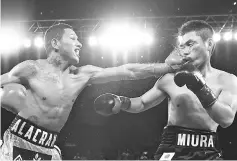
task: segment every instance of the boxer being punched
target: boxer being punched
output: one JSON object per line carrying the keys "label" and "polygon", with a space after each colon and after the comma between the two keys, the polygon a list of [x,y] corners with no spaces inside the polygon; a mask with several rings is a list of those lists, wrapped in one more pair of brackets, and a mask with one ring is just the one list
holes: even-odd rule
{"label": "boxer being punched", "polygon": [[234,119],[237,107],[237,78],[232,74],[213,68],[210,63],[210,59],[215,46],[214,42],[212,38],[214,31],[210,25],[203,21],[194,20],[184,23],[179,31],[179,35],[182,39],[179,43],[180,54],[188,59],[189,63],[176,73],[170,73],[166,74],[155,83],[154,87],[140,97],[134,98],[129,98],[122,96],[118,96],[111,94],[105,94],[98,97],[95,101],[95,110],[99,113],[105,115],[109,115],[117,113],[121,110],[133,113],[138,113],[149,109],[156,106],[168,97],[168,121],[167,125],[164,129],[161,142],[155,155],[155,159],[166,160],[174,159],[175,160],[186,160],[193,159],[198,160],[221,159],[221,152],[218,146],[218,139],[216,133],[218,125],[225,128],[231,125]]}
{"label": "boxer being punched", "polygon": [[[128,64],[117,67],[103,69],[92,65],[88,65],[78,68],[74,66],[79,62],[79,52],[82,46],[71,26],[64,24],[59,24],[53,26],[48,29],[45,35],[45,47],[48,55],[47,59],[33,60],[27,60],[17,65],[8,73],[1,75],[1,88],[2,107],[17,114],[9,129],[4,133],[4,143],[0,150],[1,157],[5,160],[15,160],[13,159],[31,160],[37,158],[50,160],[60,158],[53,147],[58,134],[67,120],[72,107],[77,97],[84,88],[88,85],[120,80],[125,79],[141,79],[152,76],[159,76],[169,72],[174,72],[177,66],[181,67],[186,60],[177,54],[171,54],[168,63],[152,64]],[[15,91],[10,87],[12,82],[24,85],[25,88],[21,88],[18,96],[14,95],[13,97],[20,99],[24,97],[23,101],[17,102],[17,99],[10,98],[11,94],[10,91]],[[17,90],[19,90],[18,85]]]}

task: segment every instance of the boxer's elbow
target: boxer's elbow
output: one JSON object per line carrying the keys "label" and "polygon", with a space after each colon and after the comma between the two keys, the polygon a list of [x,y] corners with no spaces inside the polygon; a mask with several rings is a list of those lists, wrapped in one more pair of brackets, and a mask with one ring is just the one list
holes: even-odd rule
{"label": "boxer's elbow", "polygon": [[226,122],[224,123],[220,123],[220,125],[222,128],[226,128],[230,126],[232,123],[227,122],[229,123]]}
{"label": "boxer's elbow", "polygon": [[234,116],[230,116],[222,120],[219,124],[222,128],[226,128],[230,126],[233,122],[234,120]]}
{"label": "boxer's elbow", "polygon": [[11,106],[7,104],[5,104],[1,102],[1,108],[3,108],[8,111],[14,114],[18,114],[20,112],[18,110]]}

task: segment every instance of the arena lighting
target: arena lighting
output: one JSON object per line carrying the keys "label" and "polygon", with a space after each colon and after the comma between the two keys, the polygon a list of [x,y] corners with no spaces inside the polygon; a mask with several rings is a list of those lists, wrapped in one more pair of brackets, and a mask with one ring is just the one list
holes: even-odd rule
{"label": "arena lighting", "polygon": [[31,47],[31,40],[29,38],[25,38],[23,41],[23,45],[26,49],[27,48]]}
{"label": "arena lighting", "polygon": [[0,47],[0,51],[1,53],[5,53],[12,52],[18,49],[19,49],[20,45],[21,45],[20,36],[14,29],[10,28],[1,28],[0,31],[0,43],[1,43]]}
{"label": "arena lighting", "polygon": [[151,45],[153,42],[153,38],[150,34],[146,33],[144,33],[142,38],[145,44],[147,45]]}
{"label": "arena lighting", "polygon": [[89,42],[88,42],[90,46],[96,46],[98,43],[97,38],[94,36],[90,36],[89,38]]}
{"label": "arena lighting", "polygon": [[223,39],[226,41],[228,41],[232,39],[232,36],[233,38],[232,32],[227,32],[225,33],[224,34]]}
{"label": "arena lighting", "polygon": [[218,33],[215,33],[213,36],[213,40],[216,42],[220,41],[221,37],[222,36]]}
{"label": "arena lighting", "polygon": [[34,41],[34,45],[38,48],[39,48],[43,47],[44,43],[43,38],[40,36],[36,36],[38,37],[35,37]]}
{"label": "arena lighting", "polygon": [[234,39],[237,40],[237,30],[234,35]]}
{"label": "arena lighting", "polygon": [[[103,47],[110,48],[113,50],[118,50],[123,51],[128,49],[133,48],[140,46],[147,45],[151,45],[153,42],[153,37],[151,33],[147,31],[145,31],[136,26],[131,26],[128,24],[120,24],[116,23],[118,24],[112,24],[102,33],[97,37],[98,43],[99,45]],[[89,40],[89,44],[93,44],[92,42],[96,39],[92,38],[90,39]]]}

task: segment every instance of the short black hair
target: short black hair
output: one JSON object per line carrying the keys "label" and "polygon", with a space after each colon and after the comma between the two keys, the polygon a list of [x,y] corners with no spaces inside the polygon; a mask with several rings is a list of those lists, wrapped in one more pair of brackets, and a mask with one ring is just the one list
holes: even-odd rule
{"label": "short black hair", "polygon": [[55,38],[56,39],[60,40],[62,37],[64,33],[64,29],[70,28],[68,29],[73,29],[73,27],[67,24],[63,23],[58,23],[60,24],[53,25],[47,29],[47,31],[45,33],[44,39],[46,52],[50,51],[51,49],[50,50],[51,46],[51,40]]}
{"label": "short black hair", "polygon": [[200,20],[193,20],[189,21],[183,24],[179,29],[178,36],[182,36],[189,32],[195,31],[197,35],[201,37],[203,41],[205,41],[209,38],[212,38],[214,34],[214,31],[211,25],[209,25],[206,21]]}

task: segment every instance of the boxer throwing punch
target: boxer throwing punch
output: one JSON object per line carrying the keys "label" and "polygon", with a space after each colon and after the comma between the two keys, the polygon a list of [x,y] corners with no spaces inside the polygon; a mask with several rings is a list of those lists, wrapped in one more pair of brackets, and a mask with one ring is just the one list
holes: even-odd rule
{"label": "boxer throwing punch", "polygon": [[[1,160],[13,160],[17,159],[28,160],[37,159],[56,160],[60,159],[60,155],[54,146],[58,134],[63,127],[67,120],[70,112],[77,97],[84,88],[91,84],[96,84],[122,80],[142,79],[153,76],[159,76],[169,72],[174,72],[177,68],[181,67],[186,60],[176,54],[172,54],[167,63],[147,64],[128,64],[117,67],[109,68],[102,68],[89,65],[83,66],[78,68],[74,66],[79,62],[79,53],[82,45],[78,40],[78,38],[72,27],[66,24],[58,24],[49,28],[45,34],[45,46],[47,54],[47,59],[33,60],[27,60],[17,65],[9,72],[1,75],[1,106],[17,115],[8,130],[4,131],[3,144],[0,149],[0,156]],[[19,86],[20,83],[25,86]]]}
{"label": "boxer throwing punch", "polygon": [[237,107],[237,78],[232,74],[213,68],[210,63],[210,59],[214,49],[215,44],[212,38],[214,33],[212,27],[204,21],[194,20],[184,23],[178,32],[182,39],[179,43],[180,54],[188,59],[189,63],[180,70],[175,73],[170,73],[166,74],[155,83],[154,87],[140,97],[133,98],[129,98],[122,96],[117,96],[113,94],[104,94],[98,97],[95,101],[95,109],[99,114],[107,115],[116,114],[121,110],[132,113],[137,113],[142,112],[156,106],[168,97],[168,121],[167,125],[164,129],[161,142],[156,152],[155,159],[165,160],[163,159],[186,160],[193,159],[197,160],[208,159],[206,160],[217,159],[221,159],[221,152],[218,146],[218,138],[216,132],[218,125],[225,128],[231,125],[234,119]]}

